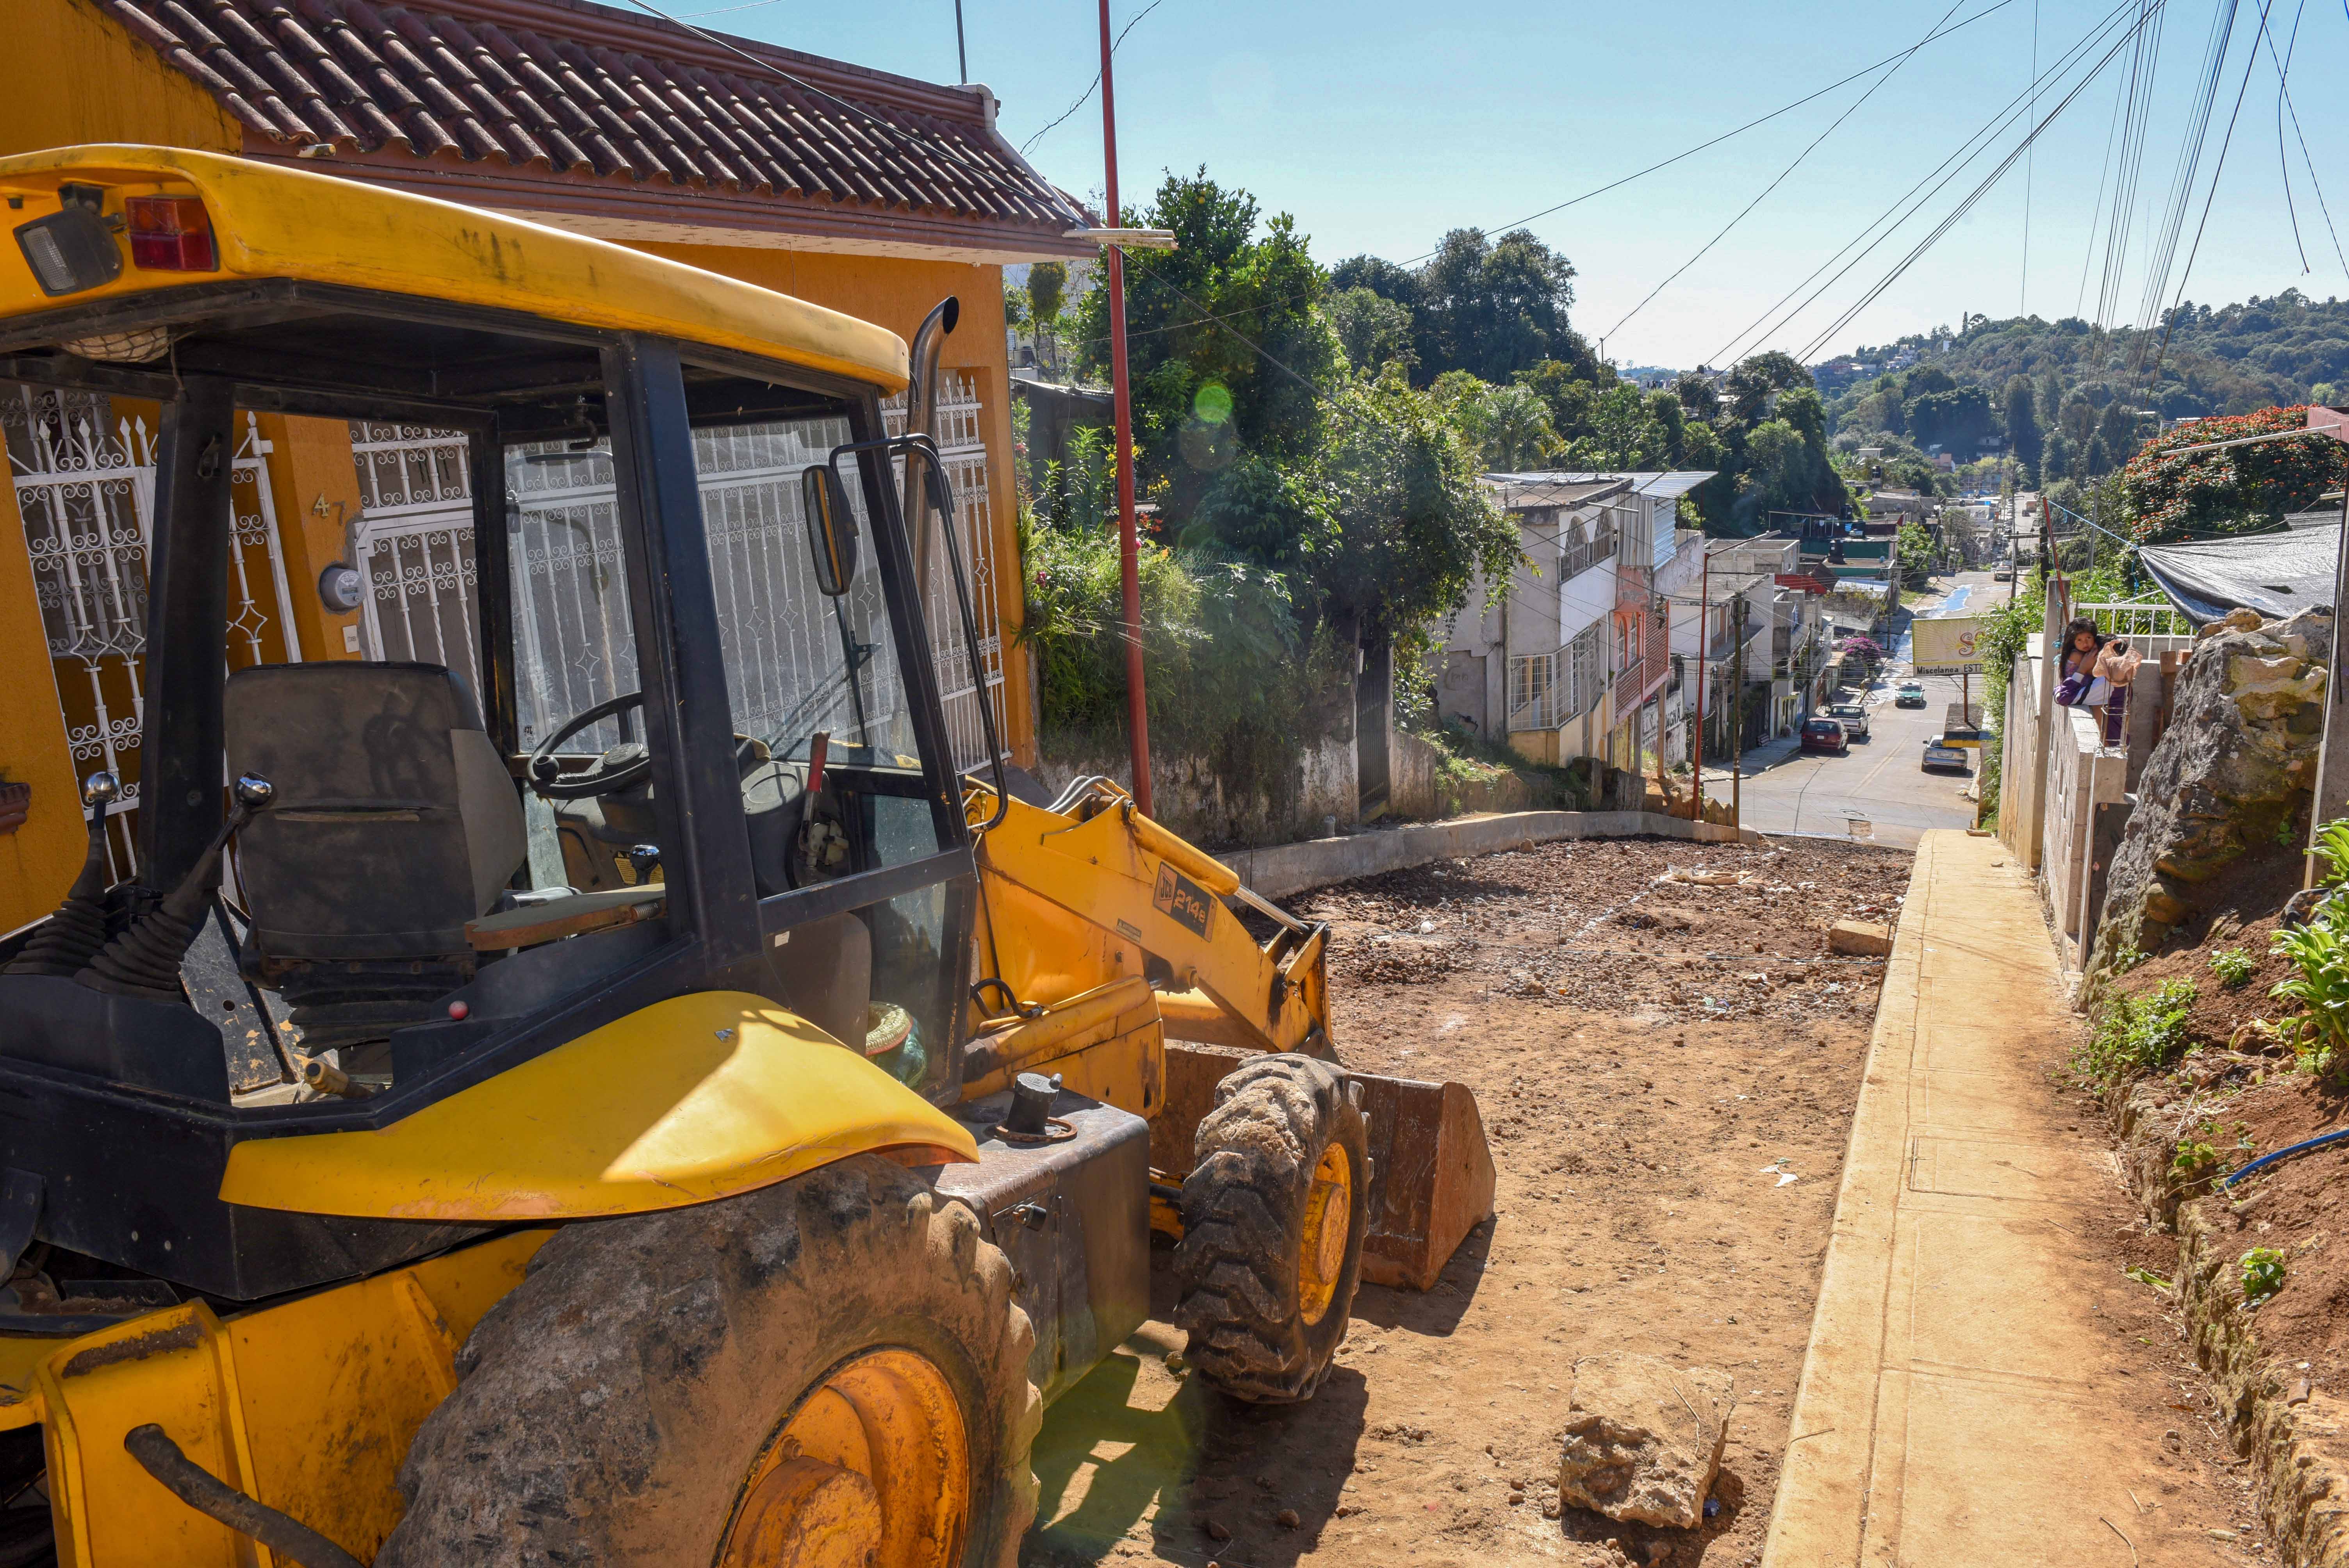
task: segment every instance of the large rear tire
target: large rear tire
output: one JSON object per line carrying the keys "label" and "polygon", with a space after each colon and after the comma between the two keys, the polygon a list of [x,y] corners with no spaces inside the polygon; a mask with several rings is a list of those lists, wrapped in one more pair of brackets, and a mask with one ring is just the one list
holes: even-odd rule
{"label": "large rear tire", "polygon": [[1318,1387],[1345,1335],[1358,1282],[1371,1176],[1359,1090],[1333,1064],[1297,1055],[1274,1055],[1250,1061],[1217,1084],[1216,1107],[1200,1122],[1195,1139],[1195,1166],[1183,1189],[1184,1237],[1174,1254],[1182,1294],[1175,1318],[1189,1334],[1188,1360],[1226,1395],[1255,1403],[1308,1399]]}
{"label": "large rear tire", "polygon": [[483,1318],[459,1357],[460,1386],[425,1421],[399,1472],[409,1511],[378,1557],[378,1568],[508,1568],[567,1563],[630,1568],[869,1560],[876,1568],[1010,1568],[1037,1502],[1029,1449],[1040,1420],[1040,1398],[1027,1377],[1033,1328],[1011,1298],[1012,1269],[961,1205],[943,1202],[907,1171],[875,1156],[858,1156],[735,1200],[565,1229],[535,1255],[527,1279]]}

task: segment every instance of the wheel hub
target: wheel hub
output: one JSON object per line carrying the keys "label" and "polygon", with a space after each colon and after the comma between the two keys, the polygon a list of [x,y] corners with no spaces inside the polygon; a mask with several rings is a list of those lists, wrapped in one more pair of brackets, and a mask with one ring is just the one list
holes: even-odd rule
{"label": "wheel hub", "polygon": [[1352,1209],[1350,1164],[1344,1148],[1333,1142],[1323,1150],[1304,1204],[1304,1220],[1299,1263],[1299,1299],[1301,1317],[1307,1325],[1318,1324],[1329,1309],[1343,1267]]}
{"label": "wheel hub", "polygon": [[843,1467],[802,1457],[788,1461],[768,1473],[748,1501],[727,1558],[728,1568],[788,1564],[792,1568],[868,1568],[881,1542],[883,1531],[879,1495],[868,1478]]}
{"label": "wheel hub", "polygon": [[971,1491],[968,1435],[960,1405],[942,1370],[926,1357],[910,1349],[881,1347],[842,1362],[800,1400],[752,1467],[718,1568],[948,1568],[960,1559]]}

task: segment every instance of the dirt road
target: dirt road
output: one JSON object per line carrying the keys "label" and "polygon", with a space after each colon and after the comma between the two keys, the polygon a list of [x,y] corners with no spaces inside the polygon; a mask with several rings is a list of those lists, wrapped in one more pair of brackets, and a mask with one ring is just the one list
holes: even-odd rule
{"label": "dirt road", "polygon": [[[1160,1321],[1053,1409],[1037,1452],[1044,1509],[1024,1560],[1035,1565],[1138,1561],[1278,1568],[1303,1559],[1336,1563],[1642,1562],[1673,1535],[1556,1509],[1557,1439],[1575,1357],[1619,1346],[1726,1368],[1737,1387],[1716,1517],[1673,1561],[1738,1564],[1759,1550],[1803,1350],[1882,965],[1826,955],[1823,929],[1839,915],[1893,916],[1909,872],[1907,854],[1795,842],[1782,852],[1638,841],[1564,844],[1392,874],[1306,896],[1299,912],[1333,923],[1340,1054],[1364,1070],[1467,1081],[1480,1097],[1499,1171],[1498,1220],[1472,1237],[1435,1290],[1423,1295],[1365,1286],[1339,1366],[1310,1404],[1281,1409],[1231,1406],[1164,1368],[1181,1335]],[[1670,867],[1702,865],[1757,872],[1743,888],[1656,882]]]}

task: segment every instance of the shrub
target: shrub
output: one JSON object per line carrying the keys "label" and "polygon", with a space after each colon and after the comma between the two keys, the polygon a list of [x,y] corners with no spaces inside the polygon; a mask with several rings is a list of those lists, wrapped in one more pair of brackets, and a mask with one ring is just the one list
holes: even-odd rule
{"label": "shrub", "polygon": [[2240,946],[2219,949],[2210,955],[2209,966],[2218,976],[2222,987],[2228,989],[2239,988],[2249,981],[2257,968],[2257,961]]}
{"label": "shrub", "polygon": [[2286,1262],[2283,1253],[2272,1247],[2254,1247],[2244,1253],[2240,1261],[2242,1287],[2246,1306],[2256,1307],[2280,1290],[2285,1279]]}
{"label": "shrub", "polygon": [[2286,1025],[2286,1033],[2302,1064],[2319,1074],[2330,1074],[2349,1064],[2341,1048],[2349,1043],[2349,943],[2326,910],[2321,908],[2316,917],[2299,928],[2280,930],[2273,934],[2273,950],[2289,957],[2297,971],[2271,988],[2271,996],[2298,1003],[2302,1013]]}
{"label": "shrub", "polygon": [[2349,819],[2335,819],[2316,828],[2312,835],[2311,849],[2322,861],[2323,884],[2330,886],[2349,882]]}
{"label": "shrub", "polygon": [[2075,1057],[2075,1067],[2084,1079],[2099,1088],[2124,1082],[2168,1066],[2184,1053],[2189,1041],[2185,1021],[2198,993],[2190,981],[2173,979],[2142,996],[2116,995],[2106,1005],[2094,1035]]}

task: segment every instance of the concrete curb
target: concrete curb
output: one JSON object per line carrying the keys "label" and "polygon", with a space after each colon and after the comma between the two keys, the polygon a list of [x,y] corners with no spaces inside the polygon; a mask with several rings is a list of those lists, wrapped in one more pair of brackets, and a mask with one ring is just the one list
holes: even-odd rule
{"label": "concrete curb", "polygon": [[1252,850],[1222,852],[1217,857],[1236,871],[1244,884],[1261,896],[1276,899],[1361,876],[1550,841],[1654,836],[1708,843],[1758,842],[1758,832],[1642,811],[1588,811],[1537,810],[1480,815]]}

